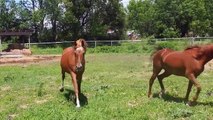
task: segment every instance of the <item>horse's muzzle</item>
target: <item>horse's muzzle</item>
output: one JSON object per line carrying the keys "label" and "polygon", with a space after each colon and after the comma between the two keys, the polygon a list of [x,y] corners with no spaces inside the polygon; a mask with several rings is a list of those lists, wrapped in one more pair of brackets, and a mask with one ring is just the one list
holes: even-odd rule
{"label": "horse's muzzle", "polygon": [[81,72],[83,70],[83,66],[81,65],[77,66],[76,66],[75,70],[77,71],[75,72]]}

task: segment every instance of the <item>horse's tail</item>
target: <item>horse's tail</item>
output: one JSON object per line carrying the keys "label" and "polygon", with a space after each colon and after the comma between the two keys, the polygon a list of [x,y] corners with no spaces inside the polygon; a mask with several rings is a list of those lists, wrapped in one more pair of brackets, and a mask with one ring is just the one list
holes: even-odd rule
{"label": "horse's tail", "polygon": [[160,50],[164,49],[164,48],[160,46],[156,46],[158,47],[155,47],[154,51],[151,53],[150,57],[150,61],[152,61],[154,57]]}
{"label": "horse's tail", "polygon": [[151,60],[149,61],[152,61],[155,55],[158,51],[156,50],[152,52],[149,59]]}

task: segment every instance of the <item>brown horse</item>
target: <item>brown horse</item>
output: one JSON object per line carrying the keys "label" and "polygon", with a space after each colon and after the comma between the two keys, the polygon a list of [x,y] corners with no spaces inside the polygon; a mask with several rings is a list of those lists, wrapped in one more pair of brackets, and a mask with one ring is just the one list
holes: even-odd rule
{"label": "brown horse", "polygon": [[69,74],[71,74],[70,75],[72,79],[72,83],[74,88],[76,100],[76,107],[80,107],[80,103],[79,96],[81,92],[81,86],[82,76],[84,72],[85,68],[85,56],[87,44],[85,40],[84,39],[80,39],[76,41],[73,47],[69,47],[64,50],[61,59],[61,65],[62,81],[62,85],[60,89],[61,92],[65,91],[64,90],[64,86],[65,72]]}
{"label": "brown horse", "polygon": [[[162,82],[164,78],[169,76],[172,74],[180,76],[183,76],[189,79],[188,87],[185,99],[188,105],[189,105],[193,102],[195,103],[198,98],[199,94],[201,90],[201,86],[196,78],[202,73],[204,69],[204,65],[208,62],[213,59],[213,44],[208,44],[210,45],[198,46],[194,46],[187,48],[183,51],[174,51],[170,49],[163,49],[158,51],[153,54],[153,73],[151,77],[149,82],[148,97],[151,97],[151,92],[152,86],[156,77],[157,77],[161,88],[161,94],[164,94],[165,90],[164,86]],[[189,95],[192,87],[193,84],[197,89],[196,95],[193,97],[193,101],[192,102],[188,102]],[[163,68],[165,70],[162,74],[158,75]]]}

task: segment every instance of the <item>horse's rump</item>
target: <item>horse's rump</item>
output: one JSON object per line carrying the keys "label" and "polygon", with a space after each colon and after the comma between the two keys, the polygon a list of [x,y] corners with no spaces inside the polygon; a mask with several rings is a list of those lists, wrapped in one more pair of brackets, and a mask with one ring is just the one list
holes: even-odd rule
{"label": "horse's rump", "polygon": [[164,48],[164,49],[154,51],[151,55],[150,57],[150,61],[151,60],[155,59],[153,58],[158,56],[160,60],[162,58],[169,53],[175,51],[173,50],[168,48]]}

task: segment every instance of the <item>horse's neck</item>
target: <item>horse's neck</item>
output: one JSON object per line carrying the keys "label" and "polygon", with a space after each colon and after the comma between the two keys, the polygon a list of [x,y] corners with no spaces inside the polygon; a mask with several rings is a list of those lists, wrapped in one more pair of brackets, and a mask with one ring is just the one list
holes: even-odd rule
{"label": "horse's neck", "polygon": [[213,59],[213,48],[206,50],[202,56],[200,61],[202,61],[200,62],[204,65],[209,62],[209,61]]}

